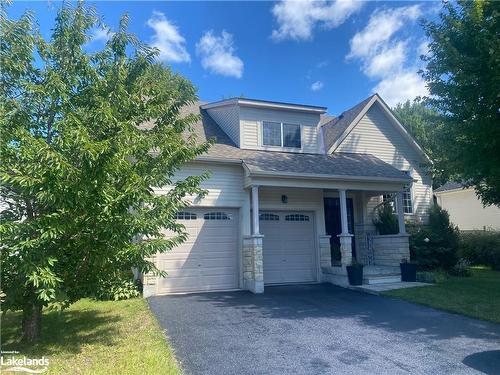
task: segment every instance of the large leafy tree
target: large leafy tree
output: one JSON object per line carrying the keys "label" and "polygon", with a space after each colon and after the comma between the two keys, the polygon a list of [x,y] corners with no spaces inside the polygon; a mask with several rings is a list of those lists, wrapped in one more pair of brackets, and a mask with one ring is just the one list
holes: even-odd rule
{"label": "large leafy tree", "polygon": [[404,103],[397,104],[393,111],[403,125],[423,149],[433,162],[429,167],[433,176],[433,184],[434,188],[438,187],[447,182],[450,177],[446,163],[446,155],[443,151],[442,145],[445,141],[443,130],[444,124],[442,116],[434,109],[419,98],[411,102],[409,100]]}
{"label": "large leafy tree", "polygon": [[500,1],[468,1],[446,2],[438,22],[427,22],[424,26],[430,41],[429,47],[430,53],[425,59],[427,64],[423,74],[428,84],[431,95],[429,101],[443,116],[445,121],[443,150],[447,153],[449,171],[459,179],[473,186],[484,203],[500,205],[500,22]]}
{"label": "large leafy tree", "polygon": [[[208,143],[198,144],[189,131],[191,125],[196,119],[195,115],[181,116],[180,109],[196,99],[194,87],[190,82],[154,61],[158,52],[142,44],[127,31],[127,17],[122,17],[118,29],[102,50],[91,54],[85,52],[91,29],[101,25],[93,9],[79,3],[74,9],[65,3],[58,12],[51,40],[45,41],[35,29],[33,15],[29,12],[17,20],[9,19],[3,8],[0,21],[1,65],[0,173],[2,209],[1,286],[7,297],[3,308],[23,309],[23,339],[32,341],[39,337],[42,307],[52,305],[64,306],[84,296],[91,295],[104,276],[111,277],[124,269],[136,267],[143,272],[160,273],[149,259],[158,252],[168,251],[186,238],[183,227],[175,223],[175,212],[187,204],[187,195],[202,193],[198,185],[206,176],[192,176],[180,181],[172,181],[174,173],[181,166],[207,150]],[[152,186],[172,185],[173,189],[166,195],[155,195]],[[167,240],[162,234],[164,227],[175,234]]]}

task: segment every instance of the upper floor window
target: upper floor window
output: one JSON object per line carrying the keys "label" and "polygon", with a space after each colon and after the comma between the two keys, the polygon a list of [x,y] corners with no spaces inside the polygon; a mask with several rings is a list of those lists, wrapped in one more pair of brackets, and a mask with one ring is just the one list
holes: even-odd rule
{"label": "upper floor window", "polygon": [[271,122],[263,121],[263,145],[268,146],[273,146],[293,148],[301,148],[301,130],[300,125],[296,124],[282,123],[275,122]]}
{"label": "upper floor window", "polygon": [[281,146],[281,123],[273,122],[263,122],[263,144],[270,146]]}

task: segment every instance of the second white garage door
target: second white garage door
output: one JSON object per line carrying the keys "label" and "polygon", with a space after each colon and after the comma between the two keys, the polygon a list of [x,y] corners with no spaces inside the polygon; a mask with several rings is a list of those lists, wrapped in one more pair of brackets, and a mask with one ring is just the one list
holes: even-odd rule
{"label": "second white garage door", "polygon": [[238,267],[238,210],[221,208],[203,209],[188,208],[183,212],[178,213],[178,222],[184,224],[189,235],[187,241],[167,253],[158,255],[157,264],[158,268],[167,272],[168,277],[159,279],[156,293],[161,294],[180,292],[207,291],[237,289],[239,284]]}
{"label": "second white garage door", "polygon": [[260,232],[264,235],[263,242],[263,255],[264,283],[269,284],[300,283],[317,281],[317,268],[313,213],[311,212],[290,212],[270,211],[260,213]]}

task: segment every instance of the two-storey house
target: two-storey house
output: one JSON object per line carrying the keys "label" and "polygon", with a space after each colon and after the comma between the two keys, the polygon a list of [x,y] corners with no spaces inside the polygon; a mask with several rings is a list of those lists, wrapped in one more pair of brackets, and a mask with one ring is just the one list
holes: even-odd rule
{"label": "two-storey house", "polygon": [[[382,275],[397,275],[399,262],[404,258],[409,258],[408,237],[405,230],[405,221],[425,221],[427,210],[432,202],[431,178],[426,172],[427,157],[380,97],[375,94],[337,117],[327,116],[325,107],[236,98],[192,106],[187,112],[201,114],[201,119],[194,128],[199,140],[215,139],[215,143],[206,154],[179,171],[178,178],[210,171],[212,176],[201,186],[209,192],[203,198],[193,197],[189,208],[177,214],[177,219],[187,228],[189,240],[166,254],[157,254],[154,260],[157,266],[169,274],[166,278],[144,275],[144,296],[183,292],[245,289],[258,293],[263,292],[266,285],[296,283],[330,282],[343,285],[347,283],[345,266],[354,258],[367,266],[367,282]],[[399,234],[378,236],[372,223],[377,208],[384,199],[392,199],[398,216]],[[169,187],[156,188],[158,194],[164,193]]]}

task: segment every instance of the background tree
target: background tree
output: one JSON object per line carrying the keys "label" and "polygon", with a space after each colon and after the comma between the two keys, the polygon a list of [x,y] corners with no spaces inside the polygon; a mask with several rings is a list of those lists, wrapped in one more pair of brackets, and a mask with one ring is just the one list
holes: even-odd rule
{"label": "background tree", "polygon": [[417,99],[412,102],[408,101],[397,104],[393,111],[403,125],[416,140],[433,162],[429,167],[433,176],[433,187],[436,188],[442,185],[450,179],[450,175],[446,163],[446,155],[443,151],[443,145],[446,141],[443,136],[443,131],[444,123],[441,115],[421,99]]}
{"label": "background tree", "polygon": [[426,22],[424,27],[430,40],[428,56],[424,58],[427,64],[423,74],[428,84],[431,95],[429,101],[443,116],[445,122],[443,137],[446,141],[443,145],[443,150],[446,154],[448,168],[453,175],[473,186],[484,203],[500,205],[500,31],[500,1],[452,1],[445,3],[438,22]]}
{"label": "background tree", "polygon": [[[201,193],[199,184],[205,176],[192,176],[177,182],[170,180],[178,168],[207,150],[208,143],[197,144],[193,136],[185,136],[197,116],[180,117],[180,108],[196,99],[195,90],[190,82],[154,61],[157,51],[143,45],[127,31],[127,16],[121,19],[119,28],[101,51],[91,54],[84,52],[91,29],[100,25],[93,9],[80,3],[74,8],[64,4],[57,15],[51,41],[45,41],[34,28],[33,14],[27,13],[17,20],[10,20],[3,8],[0,20],[1,66],[0,173],[2,206],[0,231],[1,235],[2,290],[7,294],[3,308],[23,309],[23,340],[32,341],[39,337],[42,307],[49,305],[65,306],[92,293],[103,277],[136,266],[140,271],[161,274],[148,257],[171,249],[187,238],[183,227],[175,223],[175,212],[185,206],[187,195]],[[173,185],[174,189],[165,195],[155,195],[151,187]],[[162,234],[163,227],[176,234],[172,239],[165,239]],[[154,124],[150,126],[138,126],[145,123]]]}

